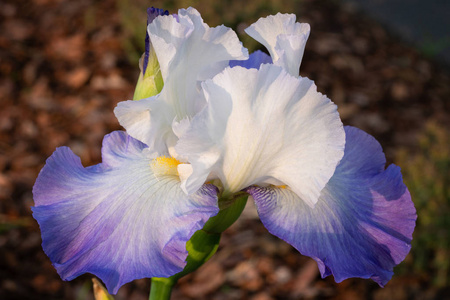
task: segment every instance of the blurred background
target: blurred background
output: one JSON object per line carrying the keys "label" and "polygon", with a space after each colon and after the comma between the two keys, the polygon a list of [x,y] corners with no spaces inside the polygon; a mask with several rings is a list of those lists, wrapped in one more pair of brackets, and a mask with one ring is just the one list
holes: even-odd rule
{"label": "blurred background", "polygon": [[[146,7],[151,6],[167,9],[172,13],[189,6],[196,7],[210,26],[224,24],[236,30],[245,46],[252,51],[262,46],[244,34],[244,29],[261,17],[280,12],[296,13],[298,21],[310,23],[312,30],[305,52],[300,74],[314,80],[320,92],[329,96],[338,106],[344,124],[356,126],[375,136],[383,146],[389,162],[401,166],[405,182],[410,190],[419,215],[411,253],[396,269],[393,278],[383,290],[370,280],[352,279],[336,284],[332,277],[321,280],[315,262],[297,253],[292,247],[268,233],[259,221],[255,208],[249,204],[240,220],[224,233],[218,253],[198,271],[182,279],[174,290],[172,299],[241,299],[260,300],[283,299],[450,299],[450,148],[449,144],[450,118],[449,36],[448,20],[444,15],[449,2],[431,1],[432,14],[417,3],[426,1],[367,1],[362,5],[358,1],[276,0],[168,1],[120,0],[1,0],[0,8],[0,299],[92,299],[91,275],[84,275],[69,283],[61,280],[42,250],[39,229],[31,214],[33,184],[46,159],[59,146],[69,146],[81,158],[84,166],[100,163],[100,149],[103,136],[111,131],[121,129],[113,114],[113,109],[119,101],[131,99],[138,74],[138,60],[143,51],[146,26]],[[150,279],[141,279],[121,287],[116,299],[148,299]],[[428,37],[425,43],[403,30],[418,31],[407,22],[419,24]],[[424,24],[435,22],[429,29]],[[396,10],[404,14],[397,18]],[[395,19],[400,26],[391,23]]]}

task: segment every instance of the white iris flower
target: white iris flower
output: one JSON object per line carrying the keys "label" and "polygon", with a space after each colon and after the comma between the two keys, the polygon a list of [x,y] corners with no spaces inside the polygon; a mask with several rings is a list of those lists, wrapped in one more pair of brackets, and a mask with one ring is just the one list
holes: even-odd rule
{"label": "white iris flower", "polygon": [[279,14],[261,19],[247,29],[247,33],[263,44],[271,57],[259,51],[249,55],[233,31],[223,26],[209,28],[194,8],[179,10],[178,15],[170,15],[165,11],[151,8],[149,12],[148,43],[144,63],[139,84],[152,83],[137,90],[136,95],[145,95],[151,90],[159,93],[137,101],[125,101],[118,104],[115,114],[127,132],[114,132],[104,137],[101,164],[85,168],[68,147],[58,148],[48,160],[37,179],[33,191],[35,204],[33,215],[40,225],[44,250],[63,279],[69,280],[87,272],[95,274],[104,281],[109,291],[115,293],[125,282],[144,277],[169,277],[184,270],[188,256],[187,245],[196,231],[207,228],[211,220],[228,224],[221,203],[234,201],[244,194],[253,196],[262,222],[270,232],[288,242],[302,253],[316,260],[323,277],[333,274],[338,282],[350,277],[371,278],[382,286],[391,278],[393,267],[404,259],[410,248],[416,216],[409,192],[403,183],[399,168],[392,165],[385,169],[385,158],[380,146],[373,137],[355,128],[343,126],[334,103],[319,92],[311,80],[299,76],[299,70],[310,29],[308,24],[295,23],[295,15]]}

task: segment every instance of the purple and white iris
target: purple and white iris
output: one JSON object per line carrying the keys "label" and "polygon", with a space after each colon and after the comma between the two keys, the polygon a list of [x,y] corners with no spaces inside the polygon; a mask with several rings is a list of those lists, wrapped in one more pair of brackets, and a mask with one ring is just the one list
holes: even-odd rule
{"label": "purple and white iris", "polygon": [[371,278],[382,286],[391,278],[393,267],[402,261],[409,251],[416,218],[416,213],[408,191],[403,183],[399,168],[393,165],[385,169],[385,158],[380,145],[374,138],[356,128],[343,126],[334,103],[318,92],[312,81],[299,76],[299,69],[309,32],[309,25],[296,23],[294,15],[280,14],[261,19],[247,29],[247,33],[265,46],[271,57],[262,52],[248,53],[232,30],[223,26],[209,28],[195,9],[180,9],[176,17],[161,11],[150,11],[159,15],[148,24],[149,40],[156,55],[164,85],[158,94],[136,101],[120,102],[114,112],[126,132],[114,132],[104,137],[101,164],[84,168],[70,149],[63,147],[57,149],[40,173],[33,190],[35,205],[33,215],[40,225],[44,250],[63,279],[70,280],[86,272],[94,274],[103,280],[110,292],[115,293],[126,282],[145,277],[169,277],[183,270],[187,258],[186,243],[208,220],[219,212],[219,203],[245,191],[254,199],[262,222],[269,231],[317,261],[323,277],[333,274],[338,282],[350,277]]}

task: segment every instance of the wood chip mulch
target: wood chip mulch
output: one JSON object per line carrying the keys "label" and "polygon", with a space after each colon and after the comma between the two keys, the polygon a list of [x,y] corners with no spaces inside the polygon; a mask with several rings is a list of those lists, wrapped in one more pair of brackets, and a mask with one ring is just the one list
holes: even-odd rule
{"label": "wood chip mulch", "polygon": [[[57,146],[68,146],[80,157],[85,166],[100,162],[100,149],[103,136],[111,131],[121,129],[112,112],[117,103],[131,98],[138,73],[138,66],[130,63],[123,49],[121,20],[114,1],[5,0],[0,3],[0,258],[0,299],[92,299],[90,274],[69,282],[62,281],[43,252],[38,225],[31,216],[32,187],[39,171]],[[345,124],[357,126],[375,136],[383,146],[389,161],[393,160],[397,147],[415,148],[417,135],[430,119],[450,126],[450,80],[448,70],[387,33],[383,28],[350,8],[340,6],[334,1],[305,1],[297,12],[300,21],[310,23],[312,28],[300,73],[314,80],[320,91],[326,94],[337,104]],[[352,279],[336,284],[332,278],[321,279],[316,265],[312,260],[299,254],[290,246],[267,232],[258,219],[254,206],[249,204],[241,219],[224,233],[218,253],[198,271],[182,279],[174,290],[172,299],[239,299],[262,300],[285,299],[445,299],[445,291],[436,289],[426,277],[416,274],[397,274],[383,290],[370,280]],[[140,279],[122,287],[115,299],[147,299],[150,279]]]}

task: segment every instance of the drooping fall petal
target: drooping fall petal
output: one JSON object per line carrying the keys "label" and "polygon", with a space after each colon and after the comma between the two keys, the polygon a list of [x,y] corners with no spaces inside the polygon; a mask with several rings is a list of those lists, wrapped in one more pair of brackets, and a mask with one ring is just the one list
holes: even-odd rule
{"label": "drooping fall petal", "polygon": [[346,127],[346,142],[345,154],[335,173],[321,193],[319,200],[314,208],[310,207],[297,195],[288,188],[270,187],[251,187],[246,190],[254,199],[262,222],[270,232],[292,245],[303,254],[311,257],[317,261],[322,277],[333,274],[337,282],[352,277],[371,278],[383,287],[393,275],[393,268],[403,260],[411,248],[412,233],[415,226],[416,212],[409,193],[403,182],[399,167],[392,165],[384,170],[385,158],[379,143],[371,136],[356,128]]}
{"label": "drooping fall petal", "polygon": [[58,148],[49,159],[39,175],[33,190],[35,204],[33,215],[40,225],[44,250],[63,279],[70,280],[84,273],[90,272],[102,279],[110,292],[116,293],[121,285],[138,278],[170,276],[181,271],[186,264],[185,260],[187,256],[186,243],[197,230],[202,228],[207,220],[218,213],[217,188],[211,185],[205,185],[196,193],[188,196],[180,189],[180,181],[177,175],[177,162],[173,158],[159,157],[154,153],[150,153],[145,145],[122,132],[114,132],[105,137],[102,150],[103,163],[85,168],[81,164],[80,159],[67,147]]}

